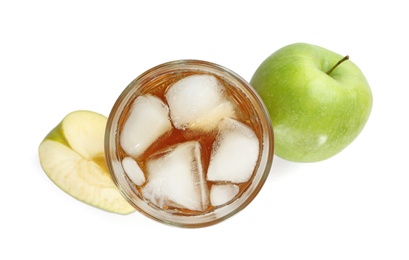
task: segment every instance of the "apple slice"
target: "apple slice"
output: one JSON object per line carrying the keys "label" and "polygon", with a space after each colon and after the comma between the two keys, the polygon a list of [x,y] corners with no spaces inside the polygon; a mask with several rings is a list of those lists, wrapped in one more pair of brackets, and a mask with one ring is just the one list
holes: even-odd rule
{"label": "apple slice", "polygon": [[61,122],[61,123],[50,132],[41,143],[39,147],[39,156],[41,165],[44,171],[55,184],[64,191],[73,197],[88,204],[107,211],[122,214],[128,214],[136,210],[124,199],[112,179],[107,169],[104,151],[104,136],[107,119],[106,117],[97,113],[89,111],[76,111],[67,115]]}

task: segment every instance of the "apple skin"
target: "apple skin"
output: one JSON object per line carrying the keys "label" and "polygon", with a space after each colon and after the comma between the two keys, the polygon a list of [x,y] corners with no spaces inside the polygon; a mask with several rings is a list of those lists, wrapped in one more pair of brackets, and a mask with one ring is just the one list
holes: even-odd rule
{"label": "apple skin", "polygon": [[328,71],[343,58],[343,56],[316,45],[304,43],[295,43],[284,47],[276,51],[263,61],[255,72],[250,83],[260,95],[270,113],[275,137],[275,152],[277,156],[290,161],[299,162],[315,162],[327,159],[337,154],[349,145],[360,133],[364,127],[371,112],[373,100],[371,89],[365,77],[359,68],[349,60],[342,62],[328,75]]}

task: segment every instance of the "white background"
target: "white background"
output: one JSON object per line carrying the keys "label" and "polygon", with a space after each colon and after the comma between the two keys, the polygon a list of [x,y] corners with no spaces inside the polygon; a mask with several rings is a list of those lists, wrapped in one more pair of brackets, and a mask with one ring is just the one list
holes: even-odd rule
{"label": "white background", "polygon": [[[0,259],[182,259],[404,259],[409,259],[409,228],[408,103],[409,43],[407,35],[409,20],[403,1],[291,1],[153,1],[37,1],[0,1],[1,166],[0,199]],[[137,213],[125,216],[105,212],[73,199],[53,184],[40,168],[37,149],[42,139],[70,111],[85,109],[107,115],[120,92],[139,74],[158,64],[175,59],[201,59],[214,62],[229,68],[249,80],[260,63],[276,49],[295,42],[305,42],[319,45],[351,58],[364,72],[372,88],[374,99],[372,114],[363,132],[349,147],[335,157],[319,163],[299,164],[275,158],[269,179],[256,199],[243,211],[226,221],[211,227],[199,229],[183,229],[159,224]]]}

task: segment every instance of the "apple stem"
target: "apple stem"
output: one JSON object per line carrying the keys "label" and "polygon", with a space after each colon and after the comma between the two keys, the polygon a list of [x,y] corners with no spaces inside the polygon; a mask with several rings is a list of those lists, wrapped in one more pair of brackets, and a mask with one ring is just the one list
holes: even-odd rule
{"label": "apple stem", "polygon": [[333,70],[337,67],[343,62],[349,59],[349,56],[347,55],[344,57],[339,61],[329,70],[328,70],[326,74],[329,75],[333,72]]}

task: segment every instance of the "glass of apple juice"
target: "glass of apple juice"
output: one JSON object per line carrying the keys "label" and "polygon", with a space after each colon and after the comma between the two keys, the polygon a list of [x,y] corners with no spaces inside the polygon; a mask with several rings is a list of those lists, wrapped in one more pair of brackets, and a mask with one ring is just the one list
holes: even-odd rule
{"label": "glass of apple juice", "polygon": [[178,60],[165,63],[150,69],[139,76],[128,85],[116,101],[108,118],[105,140],[105,150],[108,168],[114,181],[125,198],[139,211],[150,218],[166,224],[182,227],[203,227],[213,225],[232,216],[247,206],[256,196],[265,182],[270,171],[274,152],[273,132],[268,112],[258,95],[249,84],[234,72],[217,64],[198,60]]}

